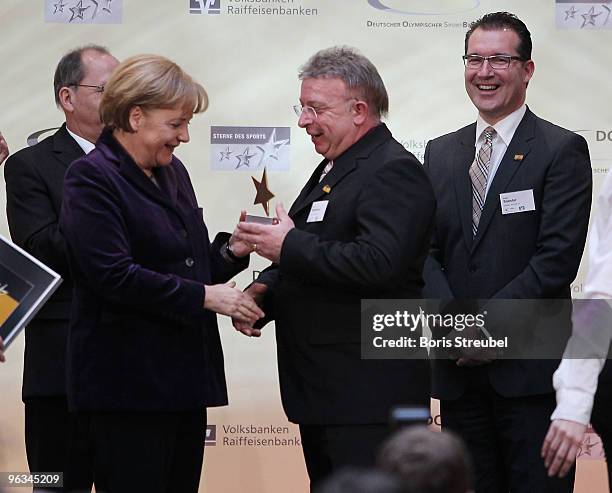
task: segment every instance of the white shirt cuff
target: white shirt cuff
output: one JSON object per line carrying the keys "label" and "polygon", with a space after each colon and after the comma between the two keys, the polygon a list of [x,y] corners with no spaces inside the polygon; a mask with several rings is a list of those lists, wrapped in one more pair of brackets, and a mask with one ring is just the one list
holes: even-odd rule
{"label": "white shirt cuff", "polygon": [[594,399],[593,394],[583,390],[577,389],[558,389],[556,394],[557,400],[557,405],[555,410],[551,416],[551,420],[560,419],[568,420],[588,425],[590,421],[591,413]]}

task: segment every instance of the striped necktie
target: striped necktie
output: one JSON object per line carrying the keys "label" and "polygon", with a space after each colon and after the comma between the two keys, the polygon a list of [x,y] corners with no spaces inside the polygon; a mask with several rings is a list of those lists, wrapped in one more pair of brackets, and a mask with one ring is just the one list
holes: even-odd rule
{"label": "striped necktie", "polygon": [[322,172],[320,177],[319,182],[323,180],[323,179],[329,172],[332,169],[333,165],[333,161],[329,161],[324,168]]}
{"label": "striped necktie", "polygon": [[492,140],[496,130],[490,126],[483,131],[484,141],[469,169],[469,175],[471,180],[472,190],[472,231],[474,236],[476,235],[484,204],[492,150]]}

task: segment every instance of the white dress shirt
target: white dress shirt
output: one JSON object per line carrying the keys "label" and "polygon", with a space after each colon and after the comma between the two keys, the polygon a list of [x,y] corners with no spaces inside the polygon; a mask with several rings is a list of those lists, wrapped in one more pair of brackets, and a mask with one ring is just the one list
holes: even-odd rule
{"label": "white dress shirt", "polygon": [[90,142],[87,140],[79,136],[66,127],[66,129],[71,137],[76,141],[86,154],[90,152],[95,148],[95,144]]}
{"label": "white dress shirt", "polygon": [[[572,335],[565,351],[565,355],[569,355],[578,348],[579,354],[590,359],[563,359],[553,378],[553,385],[556,391],[557,406],[550,419],[562,419],[574,421],[587,425],[590,419],[599,374],[603,368],[612,338],[612,327],[607,320],[595,327],[596,323],[588,315],[588,301],[584,305],[578,304],[573,313],[572,320],[573,324]],[[605,300],[609,305],[612,298],[612,172],[607,175],[596,202],[596,210],[589,234],[589,266],[584,291],[585,300]]]}
{"label": "white dress shirt", "polygon": [[475,146],[477,155],[484,142],[484,137],[483,133],[486,128],[490,126],[494,128],[496,132],[492,140],[492,152],[489,167],[485,199],[496,172],[509,144],[512,139],[517,128],[524,116],[526,111],[526,105],[523,104],[521,107],[492,126],[484,120],[478,115],[476,123],[476,137]]}

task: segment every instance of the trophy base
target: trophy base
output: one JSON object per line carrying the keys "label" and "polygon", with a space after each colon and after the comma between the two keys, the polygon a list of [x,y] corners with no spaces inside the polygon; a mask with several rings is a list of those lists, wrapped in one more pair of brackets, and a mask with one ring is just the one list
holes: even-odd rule
{"label": "trophy base", "polygon": [[247,222],[268,225],[273,225],[278,224],[278,220],[275,218],[268,217],[255,215],[246,214],[245,221]]}

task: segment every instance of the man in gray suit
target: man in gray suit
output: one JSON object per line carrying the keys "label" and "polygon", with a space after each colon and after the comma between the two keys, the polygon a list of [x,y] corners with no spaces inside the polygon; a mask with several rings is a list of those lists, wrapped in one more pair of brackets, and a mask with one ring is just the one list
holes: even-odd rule
{"label": "man in gray suit", "polygon": [[[531,54],[531,36],[525,24],[512,14],[500,12],[486,15],[471,26],[465,40],[465,88],[478,112],[477,122],[431,141],[426,148],[424,164],[433,185],[438,206],[431,254],[426,265],[426,296],[468,300],[511,299],[570,299],[570,284],[575,278],[584,248],[591,202],[591,170],[587,144],[582,137],[537,117],[525,105],[527,87],[535,69]],[[551,379],[559,360],[496,360],[461,357],[455,360],[436,360],[433,366],[433,395],[441,401],[442,426],[458,433],[466,442],[475,465],[475,492],[571,492],[574,474],[563,479],[549,478],[539,453],[556,402]],[[570,318],[568,309],[559,328],[569,330]],[[516,208],[509,207],[500,199],[508,199]]]}

